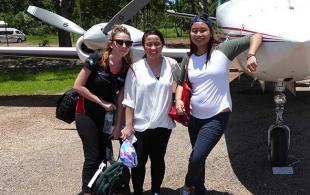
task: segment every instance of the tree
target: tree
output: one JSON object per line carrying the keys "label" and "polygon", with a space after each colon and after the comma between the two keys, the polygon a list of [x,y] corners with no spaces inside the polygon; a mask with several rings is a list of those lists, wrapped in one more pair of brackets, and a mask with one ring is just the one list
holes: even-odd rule
{"label": "tree", "polygon": [[[70,20],[73,12],[74,4],[74,0],[55,0],[55,9],[57,14],[62,16]],[[72,45],[70,33],[60,29],[58,29],[58,33],[59,45],[61,47],[71,47]]]}

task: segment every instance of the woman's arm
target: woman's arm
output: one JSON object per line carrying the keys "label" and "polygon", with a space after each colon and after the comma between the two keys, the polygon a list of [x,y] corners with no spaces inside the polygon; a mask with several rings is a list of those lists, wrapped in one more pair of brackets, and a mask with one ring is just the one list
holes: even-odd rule
{"label": "woman's arm", "polygon": [[125,125],[124,129],[121,130],[121,138],[124,140],[131,136],[134,132],[133,123],[134,114],[134,110],[136,102],[136,75],[134,69],[132,68],[133,69],[129,69],[127,74],[126,77],[124,89],[124,99],[122,102],[122,103],[125,108]]}
{"label": "woman's arm", "polygon": [[130,107],[126,106],[125,111],[125,117],[126,123],[125,128],[121,130],[122,135],[121,136],[122,139],[124,140],[130,137],[134,132],[133,123],[134,109]]}
{"label": "woman's arm", "polygon": [[257,63],[255,55],[260,47],[262,42],[262,35],[260,34],[255,34],[251,37],[250,42],[250,46],[248,51],[247,62],[247,68],[249,72],[254,72],[256,70],[257,64]]}
{"label": "woman's arm", "polygon": [[175,102],[176,106],[177,114],[181,114],[180,115],[184,114],[184,103],[181,99],[182,92],[183,90],[183,85],[182,87],[183,82],[185,79],[187,73],[187,69],[189,61],[190,56],[188,55],[190,54],[185,54],[185,55],[182,60],[180,68],[180,74],[178,75],[177,86],[175,94]]}
{"label": "woman's arm", "polygon": [[115,105],[109,102],[107,102],[103,100],[89,91],[85,86],[87,80],[91,72],[90,70],[84,67],[83,67],[76,79],[74,84],[73,89],[79,93],[79,94],[93,102],[97,103],[99,105],[108,111],[111,111],[116,109]]}
{"label": "woman's arm", "polygon": [[177,114],[181,114],[180,115],[184,114],[184,103],[181,99],[182,91],[183,91],[183,87],[182,85],[178,85],[176,89],[175,98],[175,102],[176,106]]}

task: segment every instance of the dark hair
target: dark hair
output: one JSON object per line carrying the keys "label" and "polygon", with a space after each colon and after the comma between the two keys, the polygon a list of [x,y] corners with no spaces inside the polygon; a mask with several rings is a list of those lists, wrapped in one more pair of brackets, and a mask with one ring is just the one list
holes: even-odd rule
{"label": "dark hair", "polygon": [[153,29],[146,30],[142,38],[142,44],[144,47],[146,37],[150,35],[155,35],[159,37],[163,45],[165,45],[165,41],[162,33],[156,29],[155,28],[151,28]]}
{"label": "dark hair", "polygon": [[[214,32],[212,26],[213,25],[208,25],[205,21],[204,23],[208,26],[210,33],[210,39],[207,45],[206,44],[207,50],[207,55],[206,64],[209,60],[211,55],[211,51],[214,43],[215,43],[214,34],[213,34]],[[198,49],[196,45],[192,42],[191,35],[192,34],[189,34],[190,42],[190,53],[189,53],[190,55],[197,52]],[[194,21],[191,25],[191,28],[192,26],[195,22]],[[208,17],[207,14],[206,17]],[[197,22],[199,22],[198,20]]]}

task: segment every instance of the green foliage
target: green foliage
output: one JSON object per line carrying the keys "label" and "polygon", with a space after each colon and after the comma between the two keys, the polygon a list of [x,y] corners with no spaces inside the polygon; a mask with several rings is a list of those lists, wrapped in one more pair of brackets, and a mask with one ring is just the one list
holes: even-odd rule
{"label": "green foliage", "polygon": [[58,37],[55,33],[54,35],[46,35],[42,36],[32,35],[27,36],[27,41],[25,42],[32,44],[37,45],[37,46],[41,44],[42,44],[43,40],[49,41],[48,42],[48,44],[51,45],[57,45],[58,43]]}
{"label": "green foliage", "polygon": [[[209,15],[214,16],[215,14],[216,1],[212,0],[165,0],[157,1],[153,0],[129,21],[127,23],[143,30],[151,26],[161,29],[175,27],[176,35],[181,37],[183,32],[189,28],[190,20],[177,18],[165,15],[165,10],[170,9],[174,9],[179,12],[190,13],[196,13],[204,10],[199,6],[204,5],[203,9],[209,13]],[[54,1],[52,0],[1,0],[0,13],[0,20],[4,20],[9,23],[9,26],[20,29],[28,35],[39,35],[41,36],[49,34],[56,34],[57,29],[29,15],[25,11],[29,5],[36,5],[50,11],[55,12]],[[86,30],[96,24],[103,22],[107,22],[131,0],[114,0],[110,1],[94,0],[75,0],[72,17],[70,20],[76,23]]]}

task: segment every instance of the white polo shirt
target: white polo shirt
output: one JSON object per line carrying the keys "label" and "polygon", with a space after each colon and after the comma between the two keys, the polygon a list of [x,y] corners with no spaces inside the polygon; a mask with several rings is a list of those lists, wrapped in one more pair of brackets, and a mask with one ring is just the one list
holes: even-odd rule
{"label": "white polo shirt", "polygon": [[125,83],[123,104],[134,109],[133,123],[133,127],[135,131],[142,132],[148,129],[152,129],[160,127],[171,129],[175,127],[175,123],[168,115],[172,102],[172,95],[173,73],[178,71],[179,69],[177,62],[173,58],[164,57],[163,62],[161,69],[160,78],[158,79],[155,77],[145,58],[140,60],[132,65],[132,69],[128,71]]}

